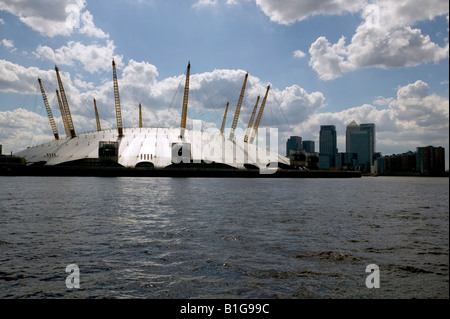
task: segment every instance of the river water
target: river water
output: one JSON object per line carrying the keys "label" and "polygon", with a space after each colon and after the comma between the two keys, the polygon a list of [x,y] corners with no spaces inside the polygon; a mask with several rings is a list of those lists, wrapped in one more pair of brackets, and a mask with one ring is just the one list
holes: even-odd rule
{"label": "river water", "polygon": [[[146,178],[48,177],[0,177],[0,298],[298,298],[302,299],[333,298],[449,298],[449,179],[417,177],[368,177],[349,179]],[[367,288],[365,279],[373,274],[365,271],[368,264],[378,265],[380,288]],[[68,288],[66,266],[76,264],[79,270],[79,288]]]}

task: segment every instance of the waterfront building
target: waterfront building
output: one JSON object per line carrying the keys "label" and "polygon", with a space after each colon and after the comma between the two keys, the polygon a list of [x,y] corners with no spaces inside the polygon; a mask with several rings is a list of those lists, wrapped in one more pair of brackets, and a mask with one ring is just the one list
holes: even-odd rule
{"label": "waterfront building", "polygon": [[369,150],[371,158],[371,164],[372,164],[375,158],[376,151],[375,146],[375,124],[371,123],[367,123],[365,124],[360,124],[359,126],[361,131],[367,132],[369,136]]}
{"label": "waterfront building", "polygon": [[294,167],[302,169],[317,170],[319,167],[319,154],[314,152],[306,152],[306,150],[300,150],[296,151],[291,151],[290,154],[290,165]]}
{"label": "waterfront building", "polygon": [[396,154],[379,157],[376,160],[375,170],[376,174],[385,175],[409,175],[416,174],[416,153],[411,151],[401,154]]}
{"label": "waterfront building", "polygon": [[[223,124],[220,135],[201,130],[201,120],[195,120],[199,125],[193,124],[193,129],[187,128],[188,116],[190,62],[187,67],[181,113],[180,127],[163,127],[157,126],[141,127],[142,117],[140,112],[138,127],[125,128],[123,122],[115,60],[112,60],[115,109],[117,129],[101,129],[100,120],[96,111],[97,131],[77,134],[75,128],[58,67],[55,68],[59,90],[57,94],[61,97],[62,102],[60,106],[66,137],[59,136],[58,130],[53,117],[41,79],[38,79],[51,126],[55,139],[44,143],[27,148],[14,154],[26,161],[28,165],[45,166],[74,166],[78,167],[109,166],[132,168],[142,167],[163,169],[181,165],[208,167],[212,163],[234,169],[241,169],[256,168],[266,170],[268,165],[276,164],[284,167],[289,166],[289,158],[279,155],[278,148],[273,142],[268,150],[266,145],[253,142],[257,133],[266,136],[263,130],[257,132],[270,86],[268,86],[249,140],[247,134],[243,141],[235,133],[247,81],[248,72],[245,76],[231,129],[226,139]],[[203,141],[208,141],[207,145],[208,151],[204,151],[206,145]],[[223,122],[226,123],[226,107]],[[94,106],[97,111],[96,103],[94,98]]]}
{"label": "waterfront building", "polygon": [[303,147],[302,138],[298,136],[290,136],[286,143],[286,157],[289,157],[291,151],[296,151],[303,150]]}
{"label": "waterfront building", "polygon": [[306,140],[302,142],[303,146],[303,148],[306,152],[311,153],[315,153],[315,142],[310,140]]}
{"label": "waterfront building", "polygon": [[319,167],[319,154],[315,152],[315,141],[302,141],[302,137],[296,136],[290,136],[286,143],[286,157],[289,157],[290,165],[297,168],[304,169],[317,170]]}
{"label": "waterfront building", "polygon": [[338,152],[337,163],[339,163],[335,166],[339,169],[344,170],[355,170],[358,166],[357,153],[353,153],[341,152],[339,154]]}
{"label": "waterfront building", "polygon": [[337,151],[337,138],[336,129],[334,125],[323,125],[320,127],[319,146],[319,167],[322,169],[326,169],[330,168],[335,167],[335,162]]}
{"label": "waterfront building", "polygon": [[358,125],[354,120],[347,126],[346,133],[346,153],[356,153],[359,166],[361,171],[366,172],[371,172],[374,159],[375,151],[375,124],[371,123],[364,124]]}
{"label": "waterfront building", "polygon": [[347,126],[346,131],[346,152],[350,152],[349,151],[351,148],[350,144],[351,138],[351,133],[355,132],[359,132],[359,125],[354,121],[353,121]]}
{"label": "waterfront building", "polygon": [[427,146],[425,147],[417,147],[416,166],[417,172],[423,175],[437,176],[445,174],[445,149],[442,147]]}

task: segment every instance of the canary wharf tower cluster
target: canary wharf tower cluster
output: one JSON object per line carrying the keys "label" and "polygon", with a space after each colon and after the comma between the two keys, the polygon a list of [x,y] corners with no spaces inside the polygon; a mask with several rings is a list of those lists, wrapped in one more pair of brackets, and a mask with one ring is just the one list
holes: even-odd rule
{"label": "canary wharf tower cluster", "polygon": [[347,126],[346,135],[346,153],[338,152],[337,143],[337,134],[335,125],[323,125],[320,127],[319,146],[319,152],[315,153],[314,141],[302,141],[300,136],[291,136],[287,143],[287,156],[291,157],[291,162],[300,162],[300,165],[312,169],[331,169],[360,170],[363,172],[371,172],[375,155],[375,124],[371,123],[363,124],[358,125],[354,120]]}
{"label": "canary wharf tower cluster", "polygon": [[415,152],[409,151],[405,153],[382,156],[381,152],[376,152],[376,127],[374,123],[365,123],[359,124],[352,120],[346,128],[345,142],[346,152],[339,152],[337,146],[337,134],[335,125],[320,125],[319,152],[315,152],[314,141],[304,141],[298,136],[291,136],[286,143],[286,156],[290,158],[291,165],[300,167],[304,169],[339,170],[358,170],[366,174],[387,175],[411,175],[442,176],[446,175],[445,166],[445,149],[440,146],[436,147],[431,145],[416,148]]}

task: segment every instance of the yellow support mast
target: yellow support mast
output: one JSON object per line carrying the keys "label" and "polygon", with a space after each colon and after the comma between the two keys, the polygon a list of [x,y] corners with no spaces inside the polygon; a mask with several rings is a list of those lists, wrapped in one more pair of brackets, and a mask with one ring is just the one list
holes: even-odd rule
{"label": "yellow support mast", "polygon": [[180,135],[182,139],[183,138],[185,129],[186,129],[187,114],[188,101],[189,89],[190,69],[190,63],[189,61],[187,68],[186,76],[184,93],[182,110],[181,123],[180,128],[181,126],[181,131]]}
{"label": "yellow support mast", "polygon": [[253,110],[250,120],[248,125],[244,139],[245,144],[246,143],[248,142],[248,138],[252,127],[256,112],[260,97],[259,95],[257,98],[257,100]]}
{"label": "yellow support mast", "polygon": [[65,115],[66,115],[66,120],[68,128],[70,133],[70,137],[72,138],[76,137],[76,135],[71,115],[70,111],[65,92],[59,73],[59,70],[57,66],[55,66],[55,69],[59,86],[61,97]]}
{"label": "yellow support mast", "polygon": [[59,135],[57,129],[52,113],[50,106],[47,99],[45,91],[43,87],[42,82],[40,78],[38,78],[38,80],[43,98],[47,112],[49,120],[51,125],[52,131],[56,140],[59,140]]}
{"label": "yellow support mast", "polygon": [[229,103],[228,101],[227,103],[223,119],[221,129],[220,131],[222,135],[224,133],[224,129],[225,127],[227,114]]}
{"label": "yellow support mast", "polygon": [[70,137],[70,131],[68,127],[66,113],[65,115],[64,107],[61,100],[60,95],[58,90],[56,88],[56,93],[59,106],[61,114],[63,124],[65,129],[66,135],[68,137]]}
{"label": "yellow support mast", "polygon": [[115,105],[117,124],[118,134],[119,138],[123,137],[123,126],[121,113],[120,100],[118,84],[116,70],[114,58],[112,62],[113,72],[113,83],[114,89]]}
{"label": "yellow support mast", "polygon": [[268,94],[270,87],[268,84],[266,92],[264,97],[259,111],[258,114],[250,140],[250,143],[253,143],[255,137],[259,126],[260,122],[264,109]]}
{"label": "yellow support mast", "polygon": [[248,76],[248,73],[246,73],[243,85],[241,91],[239,99],[234,116],[234,117],[230,134],[230,139],[233,139],[239,116],[242,103],[244,95],[246,84]]}
{"label": "yellow support mast", "polygon": [[96,118],[97,130],[99,132],[101,131],[101,127],[100,122],[98,111],[95,98],[93,99],[94,103],[95,114]]}

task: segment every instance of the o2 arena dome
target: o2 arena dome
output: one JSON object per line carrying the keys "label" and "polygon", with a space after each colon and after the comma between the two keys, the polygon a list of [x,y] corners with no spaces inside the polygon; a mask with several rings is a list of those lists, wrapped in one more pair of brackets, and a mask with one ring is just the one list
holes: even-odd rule
{"label": "o2 arena dome", "polygon": [[[186,128],[189,88],[190,62],[187,68],[182,108],[181,123],[180,128],[160,127],[142,127],[142,117],[140,108],[139,127],[131,128],[123,128],[121,112],[119,90],[114,59],[112,62],[117,130],[101,130],[96,105],[94,101],[97,124],[97,132],[76,135],[64,89],[57,66],[55,67],[59,88],[57,95],[64,126],[67,135],[64,139],[59,136],[45,92],[40,79],[38,79],[52,129],[55,139],[46,143],[28,148],[15,154],[25,159],[27,165],[46,166],[74,166],[101,165],[131,167],[166,168],[178,165],[188,165],[195,164],[242,169],[262,169],[289,166],[289,159],[278,154],[273,146],[269,149],[255,145],[258,128],[270,87],[268,86],[254,123],[259,97],[254,108],[248,127],[245,134],[237,134],[236,129],[248,75],[246,74],[236,109],[231,129],[224,129],[228,106],[225,111],[221,130],[214,130],[202,132],[201,125],[196,125],[195,119],[192,131]],[[277,145],[277,132],[268,132],[264,131],[262,135],[270,135],[270,145]]]}

